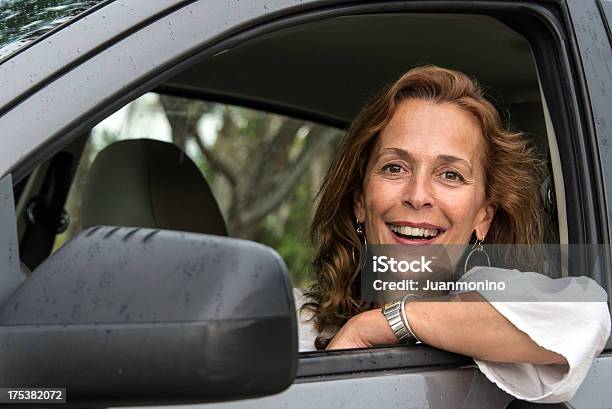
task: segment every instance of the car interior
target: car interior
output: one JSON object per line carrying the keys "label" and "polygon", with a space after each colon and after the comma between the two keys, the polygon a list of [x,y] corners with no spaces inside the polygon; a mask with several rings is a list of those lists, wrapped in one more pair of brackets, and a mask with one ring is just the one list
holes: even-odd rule
{"label": "car interior", "polygon": [[[549,177],[543,181],[541,192],[550,220],[546,243],[567,243],[567,227],[562,175],[554,134],[529,43],[524,37],[492,17],[460,14],[402,14],[398,13],[345,16],[309,22],[263,34],[220,52],[186,69],[154,90],[159,93],[235,104],[283,114],[346,129],[366,100],[413,66],[433,64],[462,71],[474,77],[485,87],[492,102],[498,107],[509,127],[526,132],[549,165]],[[171,144],[141,140],[116,143],[103,151],[96,159],[89,176],[82,206],[87,226],[106,224],[163,228],[226,235],[225,221],[206,181],[187,156]],[[41,164],[15,187],[20,247],[24,275],[35,268],[51,253],[54,235],[68,223],[63,207],[86,139],[87,133]],[[161,172],[156,172],[153,163],[161,161],[169,165]],[[143,187],[144,174],[156,183]],[[118,184],[118,172],[125,175]]]}
{"label": "car interior", "polygon": [[[135,139],[116,142],[99,152],[91,166],[82,198],[81,213],[82,230],[98,225],[124,226],[174,230],[227,236],[227,229],[221,212],[206,180],[192,160],[174,144],[150,139]],[[118,207],[116,198],[124,198]]]}

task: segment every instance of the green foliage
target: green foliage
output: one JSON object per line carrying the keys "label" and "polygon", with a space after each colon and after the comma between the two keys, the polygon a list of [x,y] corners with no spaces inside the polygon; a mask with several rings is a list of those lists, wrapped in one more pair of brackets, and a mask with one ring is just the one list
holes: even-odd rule
{"label": "green foliage", "polygon": [[307,244],[307,238],[311,220],[312,200],[309,194],[308,184],[303,181],[298,187],[292,198],[288,201],[289,215],[282,229],[277,228],[278,219],[273,215],[269,215],[265,220],[261,228],[258,240],[276,249],[282,257],[287,265],[291,278],[293,287],[305,288],[309,285],[311,278],[309,274],[309,263],[312,256],[312,251]]}

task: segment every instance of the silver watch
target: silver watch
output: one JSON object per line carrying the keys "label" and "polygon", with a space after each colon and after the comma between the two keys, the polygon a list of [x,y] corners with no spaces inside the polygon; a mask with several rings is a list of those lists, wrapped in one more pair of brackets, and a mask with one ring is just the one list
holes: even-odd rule
{"label": "silver watch", "polygon": [[381,310],[387,320],[389,325],[393,331],[400,343],[409,344],[414,344],[419,341],[412,331],[405,315],[404,307],[406,299],[410,297],[415,298],[419,298],[418,296],[412,295],[406,295],[399,301],[389,303],[384,305]]}

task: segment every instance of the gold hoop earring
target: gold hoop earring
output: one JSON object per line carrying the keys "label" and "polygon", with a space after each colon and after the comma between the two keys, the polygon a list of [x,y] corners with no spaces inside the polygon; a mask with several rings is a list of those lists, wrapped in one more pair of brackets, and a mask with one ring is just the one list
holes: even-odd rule
{"label": "gold hoop earring", "polygon": [[479,252],[483,253],[485,256],[487,261],[487,265],[490,267],[491,265],[489,256],[482,244],[483,240],[477,239],[476,243],[472,246],[472,248],[468,254],[464,264],[464,274],[467,273],[468,262],[474,253]]}

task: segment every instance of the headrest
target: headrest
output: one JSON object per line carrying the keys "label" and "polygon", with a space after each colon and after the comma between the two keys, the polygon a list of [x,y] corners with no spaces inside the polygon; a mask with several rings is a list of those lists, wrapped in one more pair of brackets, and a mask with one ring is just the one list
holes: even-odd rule
{"label": "headrest", "polygon": [[97,155],[91,166],[82,197],[81,214],[82,229],[97,225],[128,226],[176,230],[219,235],[227,235],[226,225],[217,203],[205,178],[190,158],[176,146],[170,143],[146,139],[116,141],[104,149]]}

